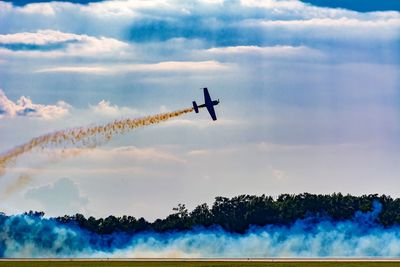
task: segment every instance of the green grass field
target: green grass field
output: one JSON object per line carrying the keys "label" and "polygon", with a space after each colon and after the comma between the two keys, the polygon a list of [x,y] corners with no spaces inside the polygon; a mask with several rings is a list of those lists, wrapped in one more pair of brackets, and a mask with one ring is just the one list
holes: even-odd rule
{"label": "green grass field", "polygon": [[1,261],[0,266],[9,267],[44,267],[48,266],[61,267],[67,267],[71,266],[76,267],[101,267],[105,266],[122,267],[156,267],[160,266],[171,267],[175,266],[192,267],[235,267],[240,266],[259,267],[263,266],[264,267],[334,267],[338,266],[343,267],[391,267],[400,266],[400,262],[242,262],[229,261],[227,262],[217,262],[189,261],[187,262],[183,261]]}

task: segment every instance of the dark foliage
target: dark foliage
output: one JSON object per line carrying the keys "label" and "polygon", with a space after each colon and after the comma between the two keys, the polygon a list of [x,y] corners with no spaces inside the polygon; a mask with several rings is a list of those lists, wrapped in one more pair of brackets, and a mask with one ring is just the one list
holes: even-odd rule
{"label": "dark foliage", "polygon": [[[157,232],[189,230],[195,227],[206,227],[219,226],[227,231],[241,233],[245,232],[251,225],[263,226],[268,224],[283,225],[289,225],[297,220],[313,216],[316,220],[328,217],[338,221],[352,219],[357,211],[365,212],[371,211],[373,202],[378,200],[382,205],[382,209],[376,222],[386,227],[400,223],[400,199],[394,199],[385,195],[366,195],[360,196],[344,195],[337,193],[330,195],[319,195],[305,193],[297,195],[283,194],[275,199],[269,196],[240,195],[232,198],[216,197],[211,209],[205,203],[198,206],[190,213],[182,203],[172,210],[175,212],[164,219],[158,219],[151,223],[147,222],[144,218],[137,219],[131,216],[111,217],[96,219],[92,217],[86,218],[80,214],[55,218],[59,222],[63,223],[76,224],[80,227],[99,234],[110,234],[116,232],[134,233],[144,231],[153,231]],[[43,212],[30,212],[26,214],[33,216],[43,216]]]}

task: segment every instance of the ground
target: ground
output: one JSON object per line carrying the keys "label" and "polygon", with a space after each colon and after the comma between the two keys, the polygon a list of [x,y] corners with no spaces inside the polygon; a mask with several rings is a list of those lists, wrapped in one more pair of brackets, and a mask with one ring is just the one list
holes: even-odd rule
{"label": "ground", "polygon": [[65,267],[69,266],[82,267],[89,267],[93,266],[100,267],[104,266],[123,267],[143,267],[164,266],[169,267],[173,266],[196,267],[210,266],[221,267],[226,267],[247,266],[256,267],[260,266],[267,267],[334,267],[338,266],[343,267],[390,267],[399,266],[399,262],[394,261],[390,262],[368,262],[364,261],[350,262],[313,262],[309,261],[277,262],[230,261],[217,261],[219,262],[211,261],[106,261],[108,260],[100,261],[86,261],[67,260],[63,261],[0,261],[0,266],[5,267],[9,266],[16,267],[40,267],[44,266]]}

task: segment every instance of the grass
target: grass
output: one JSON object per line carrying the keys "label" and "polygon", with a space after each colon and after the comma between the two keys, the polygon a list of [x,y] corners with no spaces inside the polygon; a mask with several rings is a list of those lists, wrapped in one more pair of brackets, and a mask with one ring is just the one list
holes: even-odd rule
{"label": "grass", "polygon": [[390,267],[399,266],[400,262],[242,262],[236,261],[220,262],[188,261],[189,262],[181,261],[71,261],[65,260],[67,261],[0,261],[0,267],[45,267],[49,266],[53,267],[67,267],[71,266],[76,267],[101,267],[105,266],[120,267],[156,267],[160,266],[171,267],[177,266],[190,267],[237,267],[241,266],[258,267],[330,267]]}

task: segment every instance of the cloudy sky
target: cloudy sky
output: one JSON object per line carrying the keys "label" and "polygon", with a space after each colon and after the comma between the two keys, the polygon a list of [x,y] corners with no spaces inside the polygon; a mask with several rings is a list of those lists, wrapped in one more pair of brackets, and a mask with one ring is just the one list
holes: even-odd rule
{"label": "cloudy sky", "polygon": [[34,151],[17,160],[0,179],[0,209],[10,214],[31,210],[43,210],[50,216],[79,213],[100,216],[129,214],[151,220],[169,214],[178,203],[186,203],[190,209],[203,202],[211,203],[215,196],[234,196],[239,194],[322,193],[340,192],[353,194],[380,193],[400,197],[400,18],[399,5],[392,1],[369,1],[361,8],[356,0],[332,1],[330,6],[320,6],[323,1],[271,0],[248,0],[234,1],[212,0],[115,0],[107,1],[40,2],[22,1],[0,3],[0,152],[4,152],[37,136],[65,128],[99,124],[121,118],[138,117],[190,107],[192,100],[202,101],[201,87],[208,87],[213,97],[221,99],[221,104],[216,109],[219,120],[213,123],[206,112],[192,113],[162,124],[136,130],[114,139],[106,145],[60,160],[49,151]]}

